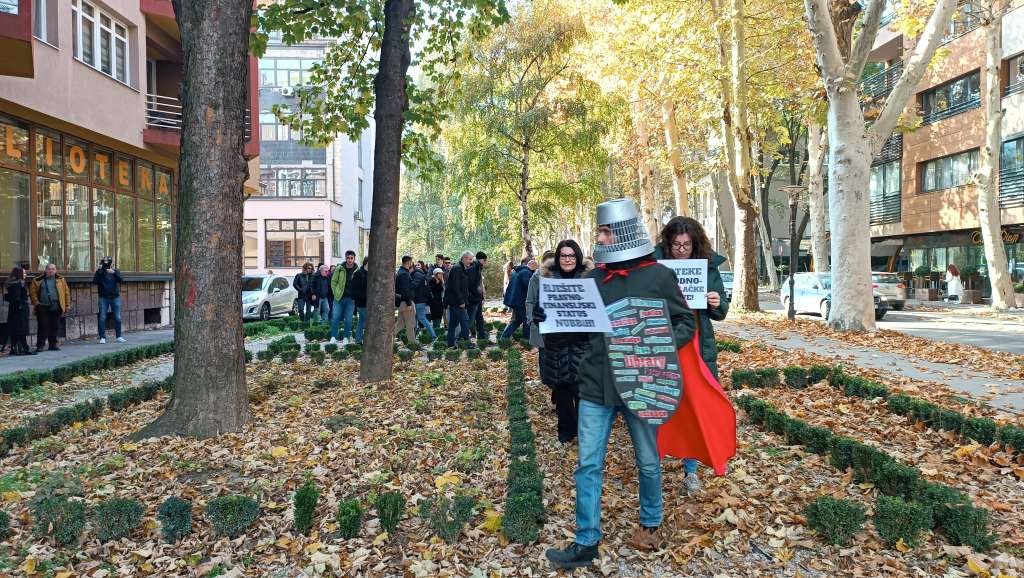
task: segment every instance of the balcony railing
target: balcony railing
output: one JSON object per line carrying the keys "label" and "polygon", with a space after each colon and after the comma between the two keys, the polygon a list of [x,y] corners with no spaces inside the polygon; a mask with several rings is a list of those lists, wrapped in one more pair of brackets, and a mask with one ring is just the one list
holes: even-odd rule
{"label": "balcony railing", "polygon": [[885,142],[879,154],[872,159],[872,166],[878,165],[897,160],[902,158],[903,138],[901,133],[893,133]]}
{"label": "balcony railing", "polygon": [[[146,94],[146,126],[150,128],[181,130],[182,124],[182,107],[178,98],[154,94]],[[244,142],[250,142],[252,133],[251,128],[251,110],[247,107],[244,112]]]}
{"label": "balcony railing", "polygon": [[935,111],[924,115],[922,119],[922,124],[927,125],[944,119],[949,118],[970,110],[980,107],[980,96],[976,96],[964,102],[939,111]]}
{"label": "balcony railing", "polygon": [[861,87],[862,95],[868,99],[873,99],[885,96],[889,94],[902,73],[903,67],[901,61],[897,61],[886,69],[867,78],[861,81]]}
{"label": "balcony railing", "polygon": [[1004,91],[1004,97],[1012,95],[1017,93],[1024,92],[1024,80],[1019,80],[1014,83],[1007,86]]}
{"label": "balcony railing", "polygon": [[1024,207],[1024,170],[1010,170],[1006,171],[1000,171],[999,178],[999,204],[1001,208],[1006,209]]}
{"label": "balcony railing", "polygon": [[880,19],[879,27],[883,28],[895,20],[896,16],[896,12],[891,10],[888,12],[883,12],[883,13]]}
{"label": "balcony railing", "polygon": [[975,12],[978,10],[973,6],[971,2],[962,1],[958,3],[957,11],[954,15],[952,21],[946,26],[946,32],[941,41],[943,45],[969,33],[981,26],[981,19]]}
{"label": "balcony railing", "polygon": [[897,194],[893,195],[891,194],[884,197],[871,199],[869,212],[870,226],[901,222],[901,195]]}

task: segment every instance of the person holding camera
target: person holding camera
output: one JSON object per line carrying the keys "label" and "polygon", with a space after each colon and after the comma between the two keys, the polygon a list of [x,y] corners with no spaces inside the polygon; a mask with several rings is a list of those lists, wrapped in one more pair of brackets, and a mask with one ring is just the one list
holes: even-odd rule
{"label": "person holding camera", "polygon": [[98,327],[99,343],[106,344],[106,318],[109,310],[113,312],[116,341],[122,343],[126,341],[122,336],[121,307],[119,284],[124,282],[121,272],[113,266],[113,259],[107,256],[100,260],[100,268],[95,272],[93,282],[98,288],[99,307],[98,314]]}

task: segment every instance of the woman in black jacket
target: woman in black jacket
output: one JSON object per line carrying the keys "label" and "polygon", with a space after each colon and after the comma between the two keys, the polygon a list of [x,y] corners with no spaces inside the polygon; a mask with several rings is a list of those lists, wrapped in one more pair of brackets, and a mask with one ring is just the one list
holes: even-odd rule
{"label": "woman in black jacket", "polygon": [[361,267],[352,274],[350,294],[354,304],[358,317],[358,321],[355,334],[355,340],[357,344],[363,345],[367,308],[368,258],[364,257]]}
{"label": "woman in black jacket", "polygon": [[7,281],[4,299],[9,305],[8,310],[7,329],[11,342],[11,350],[10,355],[34,355],[27,343],[27,336],[29,332],[29,325],[30,303],[28,291],[24,279],[25,275],[23,268],[16,267],[11,271]]}
{"label": "woman in black jacket", "polygon": [[[577,437],[578,406],[579,400],[578,377],[578,368],[589,341],[589,333],[551,333],[543,336],[544,347],[540,349],[540,373],[542,382],[552,388],[552,398],[557,418],[558,440],[565,445]],[[554,278],[578,278],[593,269],[593,262],[585,260],[582,250],[576,242],[570,239],[561,241],[557,246],[554,259],[545,262],[539,270],[541,276]]]}
{"label": "woman in black jacket", "polygon": [[444,271],[440,268],[435,268],[429,283],[430,296],[428,302],[430,312],[429,317],[435,329],[440,328],[442,322],[444,318],[444,291],[445,287],[444,280]]}

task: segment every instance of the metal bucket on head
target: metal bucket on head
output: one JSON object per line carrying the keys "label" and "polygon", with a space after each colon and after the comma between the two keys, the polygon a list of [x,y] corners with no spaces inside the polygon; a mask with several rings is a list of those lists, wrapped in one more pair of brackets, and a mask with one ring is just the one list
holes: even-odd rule
{"label": "metal bucket on head", "polygon": [[615,243],[607,245],[596,244],[593,249],[594,261],[598,263],[616,263],[644,257],[654,252],[654,248],[640,217],[636,204],[632,199],[625,198],[607,201],[598,205],[597,210],[597,224],[610,228],[615,237]]}

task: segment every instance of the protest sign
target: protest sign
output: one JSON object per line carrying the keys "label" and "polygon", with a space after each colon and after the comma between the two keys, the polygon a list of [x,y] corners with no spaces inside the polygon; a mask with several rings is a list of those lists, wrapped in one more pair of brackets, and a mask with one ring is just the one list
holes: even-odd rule
{"label": "protest sign", "polygon": [[539,303],[546,313],[546,320],[540,324],[541,334],[565,332],[598,332],[609,333],[612,329],[604,305],[594,280],[589,278],[561,279],[540,277]]}
{"label": "protest sign", "polygon": [[680,289],[690,309],[707,309],[707,293],[708,261],[704,259],[678,259],[676,260],[660,260],[659,262],[673,271],[676,275]]}
{"label": "protest sign", "polygon": [[672,327],[665,300],[645,298],[624,298],[606,308],[614,331],[607,337],[608,356],[611,366],[614,386],[629,411],[652,426],[658,426],[668,421],[677,409],[682,391],[682,380]]}

